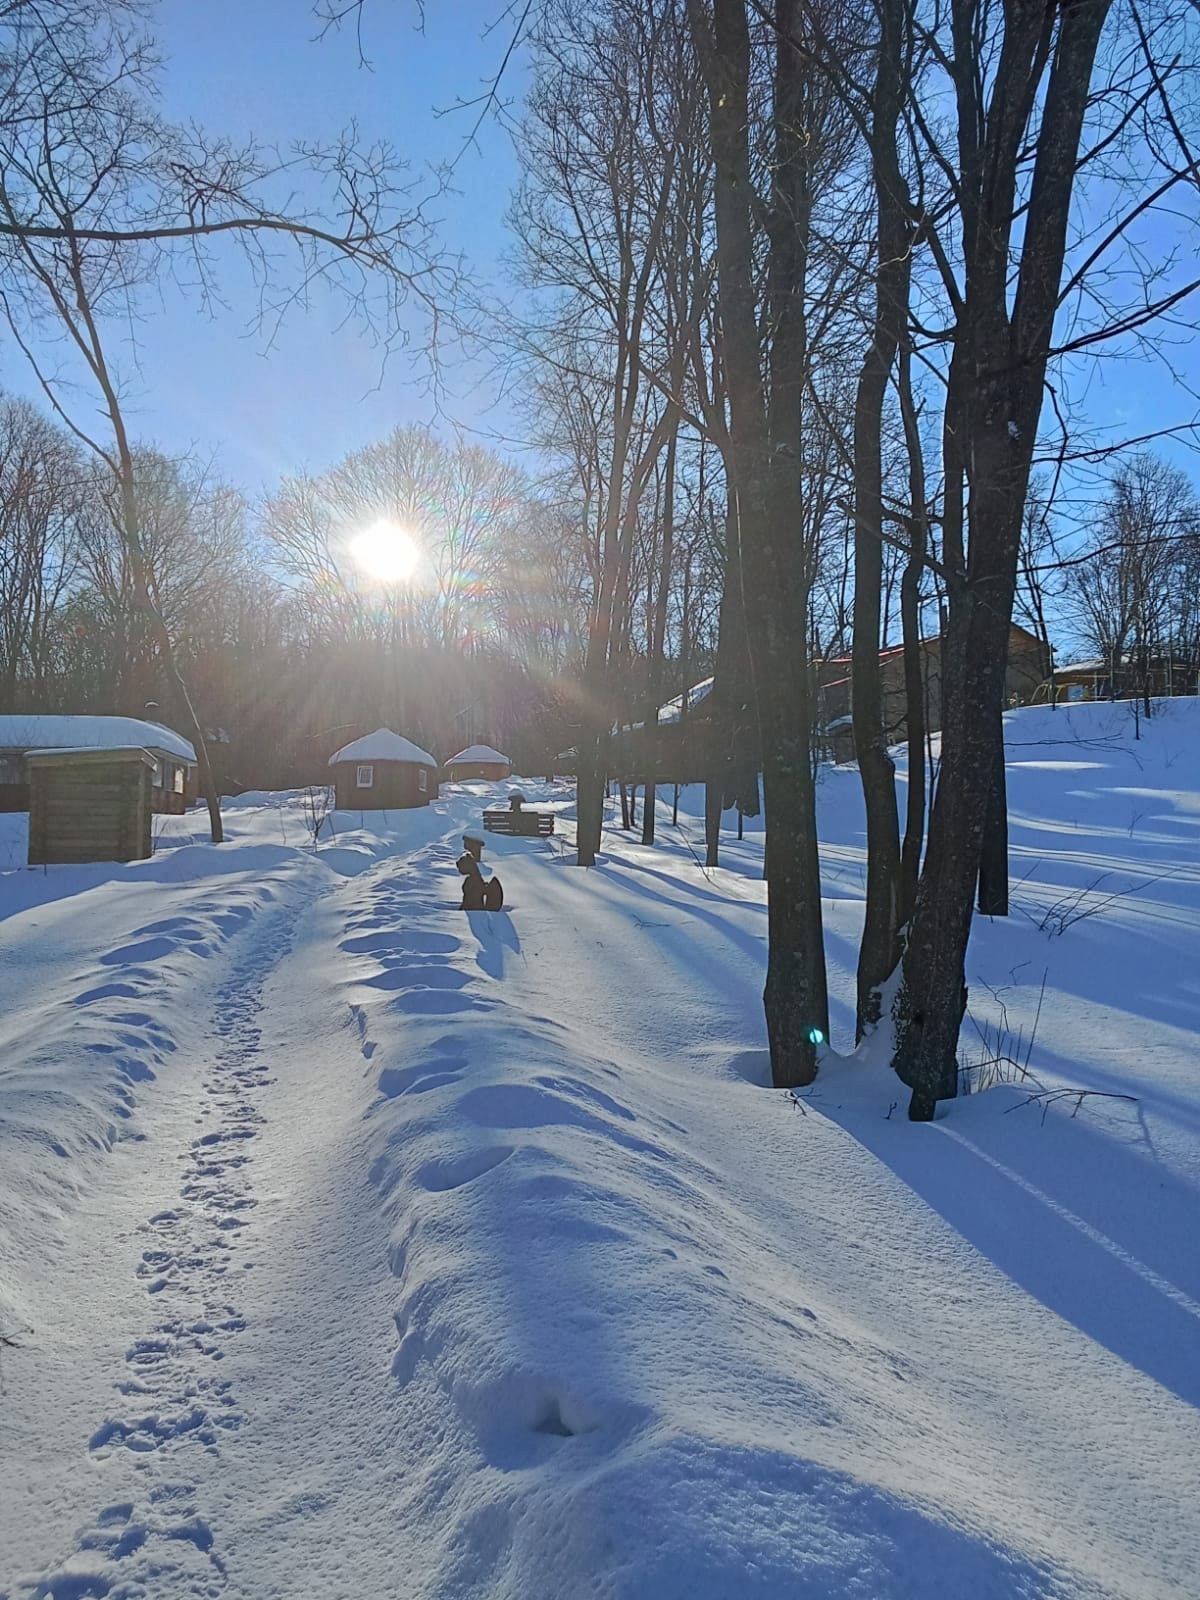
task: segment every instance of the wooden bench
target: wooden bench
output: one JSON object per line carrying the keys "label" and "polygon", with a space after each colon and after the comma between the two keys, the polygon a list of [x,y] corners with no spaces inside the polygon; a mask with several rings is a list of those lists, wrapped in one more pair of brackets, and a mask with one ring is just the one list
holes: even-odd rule
{"label": "wooden bench", "polygon": [[554,814],[521,809],[517,810],[506,808],[486,811],[483,815],[483,826],[486,831],[512,836],[525,837],[548,837],[554,833]]}

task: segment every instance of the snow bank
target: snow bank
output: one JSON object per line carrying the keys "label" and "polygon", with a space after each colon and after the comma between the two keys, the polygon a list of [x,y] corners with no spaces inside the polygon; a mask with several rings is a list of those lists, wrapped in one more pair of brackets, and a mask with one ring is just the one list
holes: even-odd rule
{"label": "snow bank", "polygon": [[[402,1591],[415,1600],[524,1600],[588,1594],[608,1600],[897,1600],[929,1595],[1146,1600],[1189,1593],[1200,1565],[1198,1412],[1200,1087],[1195,1071],[1200,919],[1200,718],[1180,704],[1134,739],[1127,707],[1017,713],[1007,719],[1016,913],[974,930],[964,1078],[981,1091],[1006,1049],[1029,1075],[959,1099],[936,1124],[911,1126],[878,1059],[828,1059],[815,1086],[796,1098],[769,1088],[761,1009],[766,927],[759,822],[704,869],[700,795],[684,792],[677,827],[664,790],[655,850],[608,821],[596,869],[571,867],[569,791],[520,779],[530,802],[557,808],[561,829],[551,840],[488,838],[484,861],[505,883],[505,913],[460,912],[459,837],[508,786],[473,785],[412,813],[334,813],[314,845],[304,796],[246,796],[228,808],[229,847],[201,844],[195,819],[165,819],[161,852],[132,867],[0,874],[1,1073],[6,1316],[22,1347],[6,1360],[7,1482],[23,1481],[22,1516],[0,1532],[0,1594],[11,1550],[19,1595],[192,1597],[216,1588],[264,1599]],[[836,1041],[849,1051],[865,845],[857,772],[826,769],[818,787]],[[139,1264],[123,1289],[108,1268],[125,1253]]]}
{"label": "snow bank", "polygon": [[[1151,1175],[1124,1118],[1007,1117],[1014,1089],[962,1103],[951,1122],[919,1131],[891,1114],[899,1097],[890,1074],[831,1068],[801,1105],[761,1089],[762,839],[726,847],[727,867],[706,873],[693,862],[686,795],[679,837],[645,852],[610,826],[597,871],[577,874],[549,851],[488,841],[512,909],[448,922],[449,861],[363,885],[342,949],[356,969],[348,993],[377,1099],[372,1115],[375,1176],[392,1229],[390,1262],[397,1279],[395,1376],[416,1416],[438,1422],[414,1461],[417,1499],[445,1519],[420,1593],[513,1596],[587,1591],[605,1595],[1169,1595],[1199,1554],[1185,1509],[1197,1484],[1193,1274],[1177,1262],[1196,1196],[1182,1176]],[[854,917],[861,918],[861,814],[854,771],[823,780],[835,977],[844,996],[852,992]]]}

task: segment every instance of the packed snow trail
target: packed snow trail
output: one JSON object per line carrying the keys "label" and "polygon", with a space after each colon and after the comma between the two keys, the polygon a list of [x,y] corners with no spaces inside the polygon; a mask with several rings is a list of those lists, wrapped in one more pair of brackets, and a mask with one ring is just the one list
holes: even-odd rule
{"label": "packed snow trail", "polygon": [[252,947],[246,963],[217,992],[214,1016],[218,1044],[204,1082],[200,1123],[207,1130],[191,1139],[183,1161],[177,1205],[154,1213],[138,1228],[150,1241],[135,1269],[157,1316],[148,1332],[134,1339],[125,1354],[127,1372],[114,1384],[118,1399],[88,1443],[99,1461],[116,1448],[147,1458],[134,1499],[105,1505],[79,1539],[79,1548],[43,1586],[57,1599],[65,1593],[114,1592],[106,1577],[89,1573],[93,1553],[129,1566],[118,1578],[127,1592],[145,1576],[149,1589],[198,1575],[202,1592],[212,1574],[179,1555],[181,1547],[195,1547],[222,1580],[226,1570],[192,1465],[198,1449],[216,1458],[247,1418],[224,1361],[232,1343],[248,1326],[239,1302],[241,1273],[254,1263],[242,1258],[240,1235],[255,1204],[253,1151],[266,1119],[258,1108],[268,1077],[257,1024],[263,980],[287,949],[288,931],[277,918],[268,938]]}
{"label": "packed snow trail", "polygon": [[[766,1088],[760,1002],[766,916],[753,837],[708,874],[667,826],[656,852],[608,834],[600,867],[581,873],[556,841],[489,840],[484,860],[506,884],[504,914],[457,911],[460,834],[495,791],[479,784],[401,818],[340,817],[320,853],[302,848],[301,803],[250,797],[230,809],[230,848],[186,847],[55,901],[53,879],[16,878],[26,909],[0,921],[0,954],[19,953],[19,977],[0,964],[3,1043],[23,1065],[0,1094],[0,1236],[18,1269],[0,1284],[0,1310],[18,1348],[1,1352],[0,1481],[20,1486],[0,1507],[0,1594],[21,1600],[405,1596],[405,1600],[912,1600],[969,1593],[976,1600],[1151,1600],[1189,1594],[1200,1562],[1197,1410],[1185,1402],[1190,1351],[1156,1303],[1190,1314],[1117,1259],[1097,1312],[1073,1273],[1079,1254],[1037,1255],[1080,1229],[1037,1222],[1060,1206],[1194,1300],[1194,1260],[1161,1261],[1148,1230],[1183,1239],[1195,1142],[1162,1109],[1190,1092],[1167,1028],[1153,1034],[1165,1066],[1145,1096],[1157,1178],[1125,1124],[1009,1118],[1005,1090],[956,1106],[953,1123],[973,1147],[886,1116],[886,1078],[834,1065],[801,1104]],[[852,991],[858,850],[839,823],[825,844],[836,1013],[843,1028]],[[998,1184],[1026,1197],[1014,1220],[1026,1254],[983,1224],[1009,1207]],[[1058,1001],[1082,1033],[1093,1013],[1064,991]],[[1106,1214],[1109,1171],[1127,1192]]]}
{"label": "packed snow trail", "polygon": [[[65,1003],[74,1023],[65,1046],[92,1052],[99,1066],[74,1105],[60,1096],[59,1159],[91,1182],[82,1213],[48,1193],[21,1219],[35,1239],[51,1218],[64,1228],[57,1241],[84,1303],[54,1302],[54,1281],[46,1285],[7,1365],[4,1417],[28,1452],[23,1464],[30,1516],[6,1530],[23,1551],[34,1540],[50,1567],[19,1576],[13,1592],[65,1599],[89,1595],[207,1594],[224,1581],[224,1563],[204,1487],[247,1417],[227,1356],[247,1325],[240,1298],[245,1275],[255,1264],[243,1238],[256,1205],[254,1152],[266,1120],[260,1104],[270,1079],[258,1029],[263,984],[290,945],[292,917],[314,888],[288,880],[197,886],[187,881],[186,849],[175,858],[174,914],[143,922],[100,953],[103,982],[84,980]],[[70,930],[55,905],[45,938],[30,926],[4,934],[25,933],[24,953],[41,953],[53,977],[52,947],[120,926],[113,914],[160,897],[159,889],[135,880],[134,888],[101,895],[90,909],[76,906]],[[88,1352],[91,1395],[60,1388],[63,1371],[35,1371],[27,1392],[22,1349],[53,1345],[74,1317],[81,1332],[64,1340],[67,1359]],[[84,1448],[93,1469],[83,1480],[67,1471],[69,1428],[82,1420],[85,1404],[97,1408]],[[88,1096],[98,1087],[112,1094],[110,1109],[138,1130],[125,1142],[121,1122],[87,1126]],[[120,1289],[118,1253],[128,1260],[140,1306]],[[108,1394],[94,1392],[106,1348],[110,1363]],[[98,1144],[121,1159],[94,1166],[87,1158]],[[24,1104],[15,1096],[17,1111],[39,1108],[33,1076]],[[110,1362],[121,1331],[126,1336],[118,1365]],[[14,1484],[9,1503],[16,1512],[22,1495]]]}

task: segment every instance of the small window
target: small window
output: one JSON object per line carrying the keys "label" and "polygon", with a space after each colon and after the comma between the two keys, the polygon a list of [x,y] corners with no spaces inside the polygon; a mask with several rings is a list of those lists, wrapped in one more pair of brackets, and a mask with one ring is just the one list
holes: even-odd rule
{"label": "small window", "polygon": [[427,792],[428,786],[428,778],[427,769],[423,766],[418,769],[418,788],[419,792],[423,793]]}
{"label": "small window", "polygon": [[370,764],[361,764],[357,766],[356,787],[360,789],[369,789],[373,787],[374,779],[374,766]]}
{"label": "small window", "polygon": [[164,785],[164,764],[161,758],[156,758],[154,764],[152,779],[152,786],[156,788],[162,788]]}
{"label": "small window", "polygon": [[182,795],[185,789],[185,772],[183,766],[175,766],[173,769],[173,792]]}

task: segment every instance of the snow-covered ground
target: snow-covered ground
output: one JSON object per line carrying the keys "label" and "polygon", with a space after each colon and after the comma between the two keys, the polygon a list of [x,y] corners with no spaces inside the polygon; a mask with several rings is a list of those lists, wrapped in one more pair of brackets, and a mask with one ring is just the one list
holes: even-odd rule
{"label": "snow-covered ground", "polygon": [[[610,827],[594,871],[570,866],[571,790],[522,782],[527,797],[563,812],[554,840],[489,839],[483,860],[504,879],[503,913],[457,911],[460,835],[508,785],[461,784],[423,812],[337,815],[312,850],[301,796],[245,796],[228,808],[229,845],[205,845],[200,814],[162,820],[155,858],[126,867],[23,870],[22,819],[0,817],[0,1597],[184,1597],[675,1598],[1194,1596],[1200,1567],[1200,705],[1176,701],[1135,740],[1127,706],[1017,712],[1008,719],[1015,914],[974,934],[963,1066],[975,1086],[1014,1076],[1013,1057],[1033,1076],[957,1100],[935,1125],[910,1126],[896,1082],[870,1058],[830,1058],[800,1101],[764,1086],[762,834],[727,843],[723,868],[702,869],[700,795],[685,794],[677,829],[665,790],[655,850]],[[858,774],[834,769],[820,783],[836,1049],[848,1050],[864,868]]]}

